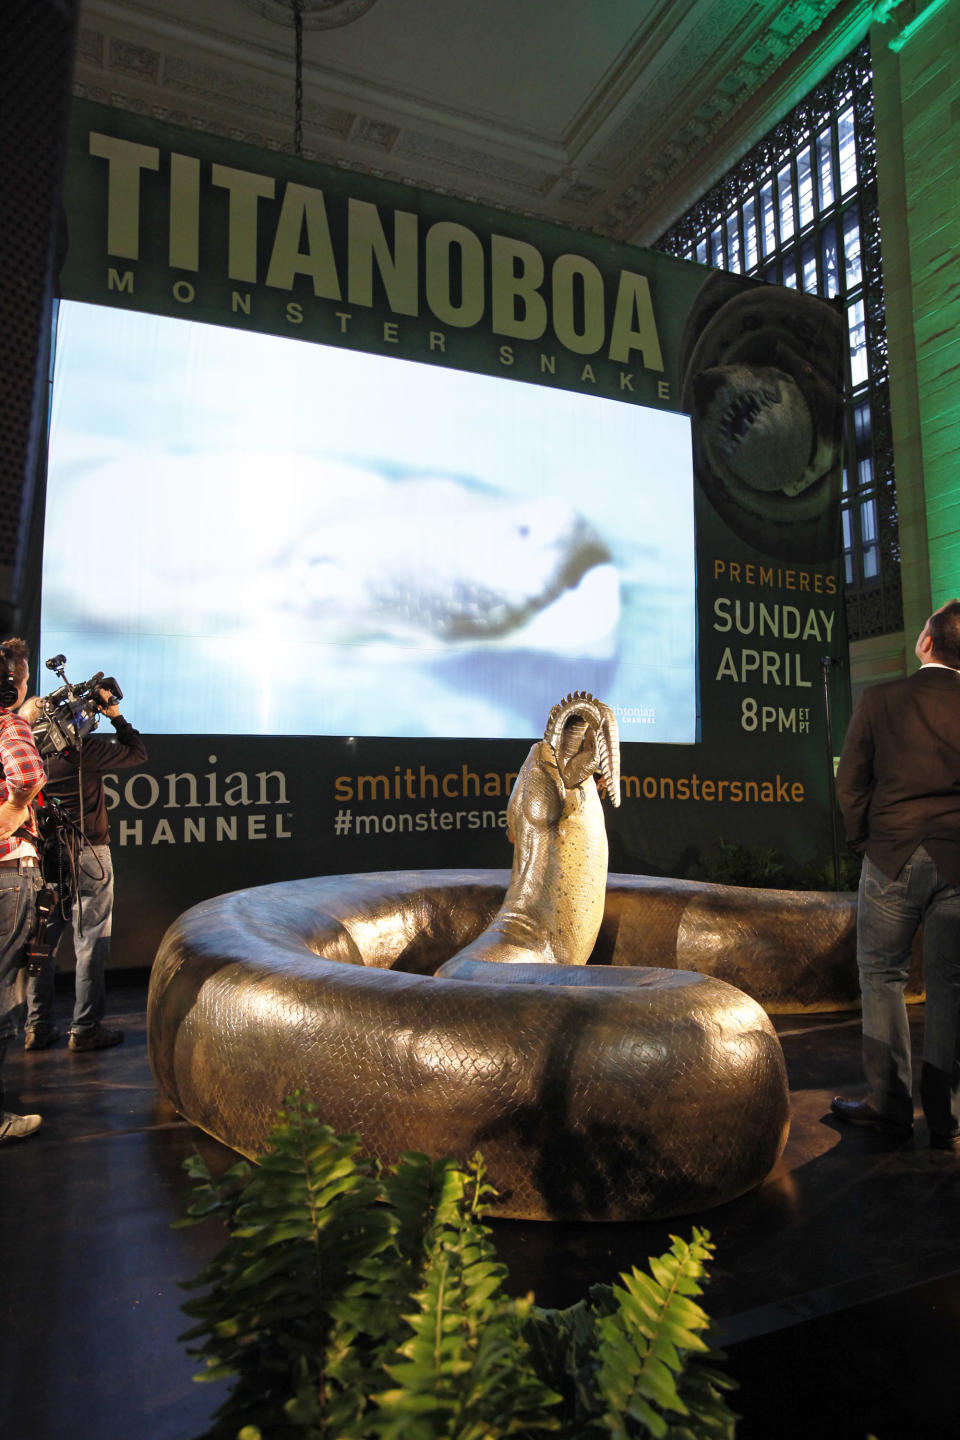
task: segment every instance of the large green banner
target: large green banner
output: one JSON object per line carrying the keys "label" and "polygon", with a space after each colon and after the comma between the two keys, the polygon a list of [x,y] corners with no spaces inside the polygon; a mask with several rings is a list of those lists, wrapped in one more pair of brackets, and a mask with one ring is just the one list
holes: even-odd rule
{"label": "large green banner", "polygon": [[[622,734],[623,807],[610,813],[611,869],[700,876],[732,845],[777,852],[787,878],[828,867],[832,848],[832,770],[826,728],[842,734],[847,702],[839,514],[844,332],[841,313],[812,296],[742,280],[652,252],[88,103],[75,102],[65,186],[64,300],[229,331],[237,355],[253,336],[298,340],[340,358],[316,398],[319,423],[328,428],[362,356],[523,383],[549,395],[542,441],[560,452],[577,443],[586,396],[632,408],[636,476],[612,473],[603,426],[563,483],[592,523],[576,519],[578,566],[601,530],[629,532],[633,570],[622,569],[614,649],[583,663],[583,686],[615,706]],[[116,963],[139,963],[184,906],[219,890],[292,876],[377,869],[510,864],[503,812],[515,774],[567,676],[555,652],[546,661],[540,600],[528,604],[516,653],[529,682],[526,706],[500,700],[496,668],[520,602],[483,598],[480,618],[437,621],[435,597],[425,580],[417,590],[422,613],[410,614],[411,581],[402,581],[407,627],[420,626],[417,675],[434,705],[463,683],[488,701],[489,733],[477,722],[432,732],[401,692],[415,688],[395,658],[400,621],[383,619],[391,548],[410,546],[399,482],[432,539],[418,570],[443,569],[447,544],[438,509],[453,492],[355,465],[367,453],[365,403],[379,415],[389,382],[360,380],[349,420],[356,434],[348,476],[312,482],[310,509],[292,517],[294,530],[315,527],[328,537],[318,562],[318,543],[297,536],[270,551],[248,538],[271,529],[261,513],[238,507],[229,552],[244,557],[228,582],[198,558],[195,532],[231,530],[205,507],[203,471],[182,455],[168,411],[165,467],[153,471],[119,449],[112,468],[87,454],[57,489],[58,458],[51,453],[41,644],[70,657],[71,677],[90,647],[91,665],[116,674],[127,691],[126,713],[147,732],[151,760],[107,782],[119,880]],[[325,587],[308,654],[337,652],[352,693],[363,688],[347,653],[355,636],[372,641],[359,600],[340,624],[331,596],[378,584],[379,626],[367,655],[381,655],[382,714],[410,714],[409,729],[328,708],[330,683],[301,712],[268,706],[262,670],[279,670],[288,693],[301,682],[288,653],[290,633],[305,627],[301,596],[310,585]],[[83,546],[90,515],[111,515],[116,484],[161,558],[117,542],[115,590],[95,604],[72,587],[63,554]],[[643,568],[643,534],[660,524],[690,555],[691,635],[662,576],[648,605],[633,581]],[[274,415],[276,471],[260,484],[264,505],[289,509],[299,495],[283,458],[295,416]],[[153,594],[177,590],[198,616],[187,671]],[[480,491],[471,474],[457,479],[457,533],[481,553],[487,540]],[[690,416],[685,463],[654,474],[660,427]],[[481,395],[469,437],[507,425],[491,391]],[[689,719],[672,728],[674,677],[690,657]],[[223,705],[190,712],[202,665]],[[689,545],[672,518],[685,482],[692,490]],[[552,476],[524,477],[538,506],[551,501]],[[653,659],[665,679],[616,689]],[[178,696],[177,722],[165,725],[155,695]],[[444,402],[430,401],[421,430],[445,423]],[[148,594],[136,624],[125,624],[134,591]],[[550,589],[582,594],[581,569]],[[252,392],[245,382],[232,396],[238,420]],[[349,530],[366,527],[365,569]],[[469,555],[447,590],[467,590]],[[558,634],[574,636],[569,593]],[[116,387],[123,389],[127,359],[116,359]],[[170,554],[184,547],[189,558],[179,573]],[[152,660],[131,689],[138,655]],[[222,656],[234,645],[242,659],[231,669]]]}
{"label": "large green banner", "polygon": [[680,408],[679,344],[685,316],[706,272],[654,252],[645,252],[445,197],[184,131],[87,103],[75,102],[65,195],[70,241],[62,279],[65,295],[258,331],[597,393],[646,405]]}

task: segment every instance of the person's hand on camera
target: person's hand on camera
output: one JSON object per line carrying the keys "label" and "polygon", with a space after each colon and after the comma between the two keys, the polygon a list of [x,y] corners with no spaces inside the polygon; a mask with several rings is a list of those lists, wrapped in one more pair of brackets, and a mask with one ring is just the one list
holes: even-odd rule
{"label": "person's hand on camera", "polygon": [[117,717],[121,714],[119,703],[115,702],[111,705],[107,704],[111,699],[111,692],[100,687],[99,693],[103,706],[103,712],[107,717],[112,719]]}
{"label": "person's hand on camera", "polygon": [[28,724],[32,726],[39,720],[41,713],[42,700],[40,696],[32,696],[25,700],[17,712]]}

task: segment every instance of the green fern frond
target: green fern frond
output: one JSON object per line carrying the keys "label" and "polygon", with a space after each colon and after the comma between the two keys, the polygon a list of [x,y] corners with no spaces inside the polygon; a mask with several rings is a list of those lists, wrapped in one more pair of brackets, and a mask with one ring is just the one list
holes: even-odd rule
{"label": "green fern frond", "polygon": [[[226,1245],[191,1284],[206,1291],[182,1307],[197,1322],[182,1339],[201,1342],[191,1349],[207,1366],[202,1378],[233,1378],[231,1394],[217,1412],[218,1422],[212,1434],[235,1433],[223,1427],[240,1419],[273,1437],[303,1431],[306,1415],[325,1412],[329,1384],[323,1365],[338,1303],[355,1294],[358,1268],[389,1246],[395,1226],[371,1161],[358,1157],[359,1137],[338,1137],[318,1120],[314,1109],[298,1095],[290,1098],[272,1135],[272,1148],[246,1176],[240,1195],[229,1194],[220,1207],[228,1235]],[[195,1163],[191,1168],[200,1185],[199,1205],[209,1212],[211,1181]]]}
{"label": "green fern frond", "polygon": [[171,1228],[185,1228],[199,1223],[214,1216],[224,1221],[231,1215],[238,1202],[254,1168],[248,1161],[242,1161],[229,1168],[218,1180],[214,1178],[206,1162],[197,1151],[183,1162],[183,1167],[195,1183],[192,1202],[185,1216],[172,1223]]}
{"label": "green fern frond", "polygon": [[373,1396],[377,1407],[370,1433],[384,1440],[488,1440],[503,1436],[531,1437],[557,1431],[560,1422],[548,1412],[560,1398],[541,1382],[532,1366],[521,1329],[532,1302],[507,1299],[501,1292],[506,1273],[478,1216],[489,1193],[479,1155],[466,1173],[444,1161],[432,1216],[423,1236],[423,1261],[420,1284],[404,1317],[409,1332],[384,1370],[395,1386]]}
{"label": "green fern frond", "polygon": [[358,1136],[336,1136],[299,1095],[287,1101],[260,1167],[239,1164],[216,1182],[199,1155],[187,1164],[197,1188],[185,1224],[219,1215],[228,1241],[190,1285],[204,1291],[182,1307],[197,1322],[185,1337],[206,1369],[198,1378],[233,1381],[206,1440],[525,1440],[553,1433],[577,1440],[601,1434],[669,1440],[731,1440],[735,1418],[722,1397],[732,1383],[708,1365],[723,1357],[707,1348],[707,1317],[696,1302],[713,1248],[705,1231],[650,1262],[650,1275],[635,1270],[615,1286],[594,1286],[587,1300],[565,1311],[547,1311],[504,1295],[505,1272],[481,1218],[492,1192],[479,1155],[468,1168],[407,1154],[388,1175],[360,1154]]}
{"label": "green fern frond", "polygon": [[696,1369],[696,1357],[715,1357],[703,1337],[710,1323],[707,1315],[692,1297],[702,1295],[701,1281],[714,1250],[707,1232],[694,1228],[690,1244],[674,1236],[670,1251],[650,1262],[651,1276],[635,1269],[611,1290],[617,1310],[597,1320],[598,1346],[597,1392],[603,1407],[599,1424],[618,1440],[647,1435],[666,1440],[674,1426],[676,1435],[731,1434],[735,1417],[724,1401],[713,1373]]}

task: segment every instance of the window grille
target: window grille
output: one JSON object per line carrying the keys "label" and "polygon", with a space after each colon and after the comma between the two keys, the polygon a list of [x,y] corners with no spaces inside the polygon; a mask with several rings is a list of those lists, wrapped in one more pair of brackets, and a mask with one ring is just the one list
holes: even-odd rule
{"label": "window grille", "polygon": [[657,247],[677,256],[838,300],[845,308],[849,340],[842,515],[848,634],[851,640],[895,632],[903,626],[896,488],[889,408],[889,384],[878,212],[872,71],[867,39],[849,56],[700,201],[657,242]]}

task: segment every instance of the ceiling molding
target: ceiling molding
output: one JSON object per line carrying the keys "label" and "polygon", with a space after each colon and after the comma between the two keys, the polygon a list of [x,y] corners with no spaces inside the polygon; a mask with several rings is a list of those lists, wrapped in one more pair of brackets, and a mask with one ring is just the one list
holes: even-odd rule
{"label": "ceiling molding", "polygon": [[708,191],[823,79],[840,60],[860,43],[873,22],[876,0],[850,0],[834,9],[828,21],[807,37],[779,67],[750,95],[750,104],[736,106],[710,131],[708,143],[692,147],[679,159],[669,176],[660,174],[645,192],[643,208],[623,224],[619,238],[638,245],[650,245]]}
{"label": "ceiling molding", "polygon": [[[404,7],[356,2],[348,23],[315,34],[304,46],[303,155],[318,160],[565,224],[633,243],[650,244],[858,43],[886,0],[788,0],[773,6],[751,0],[605,0],[604,14],[573,0],[487,0],[484,27],[466,0],[404,0]],[[83,0],[75,70],[75,93],[190,128],[221,134],[264,149],[292,152],[294,121],[293,24],[281,29],[282,0],[135,0]],[[335,0],[305,0],[305,10],[333,14]],[[516,85],[530,51],[530,94]],[[473,85],[459,85],[455,62],[470,72]],[[395,54],[401,41],[407,48],[402,65]]]}
{"label": "ceiling molding", "polygon": [[[300,0],[302,25],[305,30],[339,28],[356,22],[376,4],[378,0]],[[239,0],[256,13],[275,23],[289,24],[291,20],[291,0]]]}

